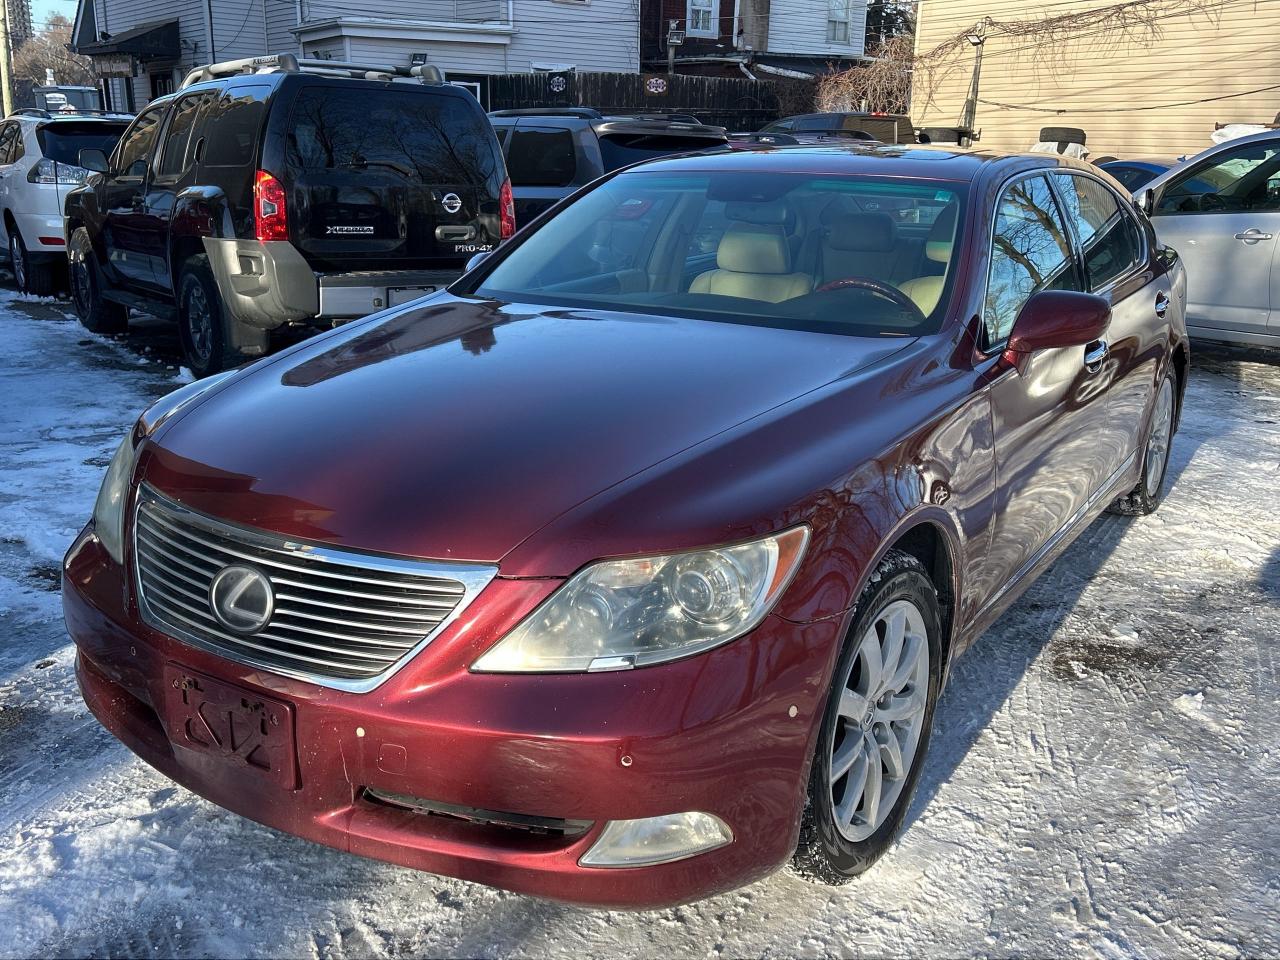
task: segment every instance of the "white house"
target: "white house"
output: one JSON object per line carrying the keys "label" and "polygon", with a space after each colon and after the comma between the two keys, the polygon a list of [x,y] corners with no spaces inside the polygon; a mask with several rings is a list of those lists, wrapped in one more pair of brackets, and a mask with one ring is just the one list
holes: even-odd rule
{"label": "white house", "polygon": [[436,64],[450,81],[466,84],[486,103],[487,77],[497,74],[560,70],[637,72],[640,68],[639,17],[635,0],[369,0],[355,4],[332,0],[79,0],[71,49],[91,57],[106,83],[113,107],[133,110],[173,88],[189,68],[207,63],[284,51],[308,57],[387,65]]}

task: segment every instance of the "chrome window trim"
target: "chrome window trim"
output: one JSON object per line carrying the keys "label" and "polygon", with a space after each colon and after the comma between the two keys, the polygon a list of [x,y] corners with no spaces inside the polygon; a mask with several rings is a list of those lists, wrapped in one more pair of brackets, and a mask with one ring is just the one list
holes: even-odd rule
{"label": "chrome window trim", "polygon": [[[499,568],[491,564],[422,560],[342,549],[281,535],[226,521],[192,509],[143,483],[138,485],[133,507],[131,535],[133,588],[142,620],[152,629],[225,660],[343,692],[361,694],[377,689],[423,651],[432,641],[456,622],[488,584],[496,577]],[[212,533],[220,533],[248,547],[256,546],[311,561],[327,562],[379,572],[441,578],[461,583],[464,589],[460,600],[440,623],[381,673],[369,678],[343,679],[288,668],[240,651],[232,651],[168,622],[149,608],[142,585],[137,537],[139,513],[145,500],[154,501]]]}

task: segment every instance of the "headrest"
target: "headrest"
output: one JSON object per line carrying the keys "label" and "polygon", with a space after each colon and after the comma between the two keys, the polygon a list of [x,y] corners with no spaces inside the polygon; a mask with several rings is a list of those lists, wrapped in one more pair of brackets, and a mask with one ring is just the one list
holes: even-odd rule
{"label": "headrest", "polygon": [[790,257],[787,243],[781,226],[732,222],[722,237],[717,250],[717,264],[720,269],[732,272],[762,274],[785,274],[790,272]]}
{"label": "headrest", "polygon": [[849,211],[846,206],[833,203],[824,210],[821,218],[826,230],[827,245],[834,249],[845,251],[870,252],[888,252],[895,248],[897,236],[896,226],[891,216],[883,212],[867,213]]}
{"label": "headrest", "polygon": [[794,223],[795,213],[782,203],[767,203],[747,201],[729,201],[725,203],[724,214],[727,220],[757,224],[766,224],[790,226]]}
{"label": "headrest", "polygon": [[932,227],[926,242],[925,251],[926,256],[930,261],[946,264],[951,260],[954,242],[958,204],[953,202],[944,207]]}

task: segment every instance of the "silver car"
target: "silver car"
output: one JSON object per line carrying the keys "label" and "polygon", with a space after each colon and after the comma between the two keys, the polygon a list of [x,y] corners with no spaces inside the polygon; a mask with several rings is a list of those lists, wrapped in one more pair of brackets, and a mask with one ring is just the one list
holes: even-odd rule
{"label": "silver car", "polygon": [[1186,264],[1188,279],[1187,328],[1193,338],[1239,343],[1280,346],[1280,179],[1280,133],[1280,129],[1233,140],[1207,150],[1152,180],[1134,196],[1149,211],[1159,240],[1177,250]]}

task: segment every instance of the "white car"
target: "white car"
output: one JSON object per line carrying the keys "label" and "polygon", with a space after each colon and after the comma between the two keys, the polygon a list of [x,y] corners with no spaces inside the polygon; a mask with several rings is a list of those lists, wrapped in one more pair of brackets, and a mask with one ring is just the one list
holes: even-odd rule
{"label": "white car", "polygon": [[1187,328],[1193,338],[1238,343],[1280,346],[1280,128],[1232,140],[1206,150],[1161,175],[1134,193],[1141,206],[1148,210],[1160,241],[1176,249],[1186,264],[1188,279]]}
{"label": "white car", "polygon": [[66,250],[63,223],[63,200],[67,191],[82,182],[88,171],[78,165],[80,149],[93,148],[109,154],[132,118],[123,114],[51,114],[41,109],[20,110],[0,123],[0,231],[17,287],[23,292],[44,296],[52,294],[65,270]]}

